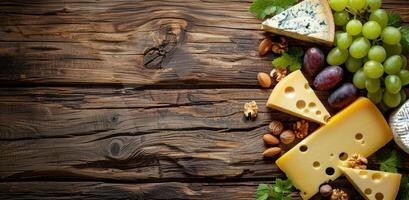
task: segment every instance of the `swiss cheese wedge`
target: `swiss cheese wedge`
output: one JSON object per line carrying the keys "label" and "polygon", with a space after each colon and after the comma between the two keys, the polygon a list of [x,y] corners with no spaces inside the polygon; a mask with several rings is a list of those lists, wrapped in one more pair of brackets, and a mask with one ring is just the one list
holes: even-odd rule
{"label": "swiss cheese wedge", "polygon": [[319,191],[319,186],[324,183],[338,178],[342,173],[338,166],[344,166],[348,157],[356,153],[366,157],[372,154],[389,142],[393,138],[392,133],[386,121],[381,113],[373,103],[367,98],[361,97],[331,118],[328,123],[317,130],[294,147],[278,159],[276,163],[281,170],[291,179],[295,187],[298,188],[303,199],[309,199]]}
{"label": "swiss cheese wedge", "polygon": [[267,107],[278,110],[309,120],[313,121],[318,123],[325,124],[328,119],[330,115],[314,92],[310,87],[306,79],[300,70],[296,70],[298,71],[293,72],[286,77],[277,84],[273,90],[267,102]]}
{"label": "swiss cheese wedge", "polygon": [[269,19],[265,20],[262,24],[262,29],[268,31],[278,34],[309,42],[314,42],[330,46],[334,43],[335,27],[332,12],[327,0],[305,0]]}
{"label": "swiss cheese wedge", "polygon": [[395,200],[396,196],[397,196],[400,184],[401,176],[400,174],[369,170],[353,169],[351,168],[339,167],[346,177],[361,194],[365,199],[370,200]]}

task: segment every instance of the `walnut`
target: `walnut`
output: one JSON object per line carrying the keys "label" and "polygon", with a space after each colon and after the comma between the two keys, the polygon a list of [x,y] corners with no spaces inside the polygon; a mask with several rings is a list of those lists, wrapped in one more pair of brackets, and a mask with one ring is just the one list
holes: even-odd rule
{"label": "walnut", "polygon": [[304,120],[299,120],[301,121],[297,121],[294,125],[293,123],[293,129],[295,134],[297,138],[302,139],[308,135],[309,123]]}
{"label": "walnut", "polygon": [[257,117],[258,110],[259,110],[257,105],[255,101],[253,101],[246,103],[244,106],[244,114],[246,118],[253,118]]}
{"label": "walnut", "polygon": [[365,169],[367,168],[368,160],[364,157],[359,154],[354,154],[348,159],[347,163],[348,162],[349,167],[357,169]]}
{"label": "walnut", "polygon": [[272,52],[279,54],[281,54],[288,51],[288,42],[286,38],[285,37],[281,37],[280,36],[279,41],[275,42],[276,41],[272,42],[272,46],[271,48]]}
{"label": "walnut", "polygon": [[270,73],[270,76],[278,82],[282,80],[284,78],[285,78],[288,73],[288,70],[286,68],[282,69],[278,68],[274,68]]}
{"label": "walnut", "polygon": [[333,189],[332,194],[330,199],[333,200],[349,200],[348,194],[342,190],[340,189]]}

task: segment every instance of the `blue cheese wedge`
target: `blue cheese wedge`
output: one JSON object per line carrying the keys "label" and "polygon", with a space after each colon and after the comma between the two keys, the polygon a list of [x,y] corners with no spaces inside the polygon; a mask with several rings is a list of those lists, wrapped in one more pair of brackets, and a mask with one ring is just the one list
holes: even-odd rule
{"label": "blue cheese wedge", "polygon": [[394,140],[399,147],[407,153],[409,154],[409,101],[406,101],[404,104],[393,113],[391,115],[389,119],[389,124],[392,130],[394,136]]}
{"label": "blue cheese wedge", "polygon": [[262,24],[262,29],[268,31],[278,34],[309,42],[313,42],[329,46],[330,46],[334,43],[335,27],[332,12],[327,1],[328,0],[305,0],[296,5],[280,13],[269,19],[265,20]]}

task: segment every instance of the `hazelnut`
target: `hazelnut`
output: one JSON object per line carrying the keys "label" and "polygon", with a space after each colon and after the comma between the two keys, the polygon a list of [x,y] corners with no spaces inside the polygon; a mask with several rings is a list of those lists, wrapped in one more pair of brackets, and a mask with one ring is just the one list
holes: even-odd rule
{"label": "hazelnut", "polygon": [[272,47],[272,40],[270,38],[266,38],[262,40],[260,44],[258,49],[259,53],[260,56],[264,56],[265,55],[269,52]]}
{"label": "hazelnut", "polygon": [[295,135],[293,131],[291,130],[285,130],[285,131],[281,133],[280,138],[281,142],[285,144],[289,144],[293,142],[295,139]]}
{"label": "hazelnut", "polygon": [[329,184],[325,184],[320,187],[320,192],[321,196],[326,197],[330,197],[332,194],[332,188]]}
{"label": "hazelnut", "polygon": [[282,133],[284,126],[283,128],[283,124],[279,121],[273,121],[269,124],[268,128],[270,133],[272,133],[272,134],[277,136],[281,134]]}
{"label": "hazelnut", "polygon": [[258,72],[257,78],[260,86],[264,88],[269,88],[271,86],[272,82],[270,77],[269,74],[261,72],[259,74]]}
{"label": "hazelnut", "polygon": [[264,151],[263,154],[264,157],[273,157],[281,153],[281,148],[277,147],[271,147],[273,148],[269,148]]}
{"label": "hazelnut", "polygon": [[280,142],[276,137],[270,134],[265,134],[264,136],[263,134],[263,139],[266,144],[275,145],[279,144]]}

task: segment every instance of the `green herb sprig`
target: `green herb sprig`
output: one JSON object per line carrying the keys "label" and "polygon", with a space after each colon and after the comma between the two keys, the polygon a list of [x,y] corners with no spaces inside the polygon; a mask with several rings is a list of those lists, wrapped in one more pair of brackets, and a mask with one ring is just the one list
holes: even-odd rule
{"label": "green herb sprig", "polygon": [[250,9],[249,9],[251,13],[252,13],[259,19],[263,19],[267,16],[269,16],[280,13],[296,3],[299,0],[255,0],[251,5]]}
{"label": "green herb sprig", "polygon": [[275,184],[276,185],[264,184],[259,184],[259,185],[256,192],[256,200],[292,200],[291,196],[290,195],[292,191],[293,187],[291,180],[287,179],[288,180],[283,180],[279,178],[277,178]]}
{"label": "green herb sprig", "polygon": [[301,69],[302,65],[302,61],[303,51],[301,48],[297,47],[290,47],[288,51],[284,53],[279,57],[275,58],[272,62],[273,67],[277,68],[282,69],[286,68],[291,72]]}

